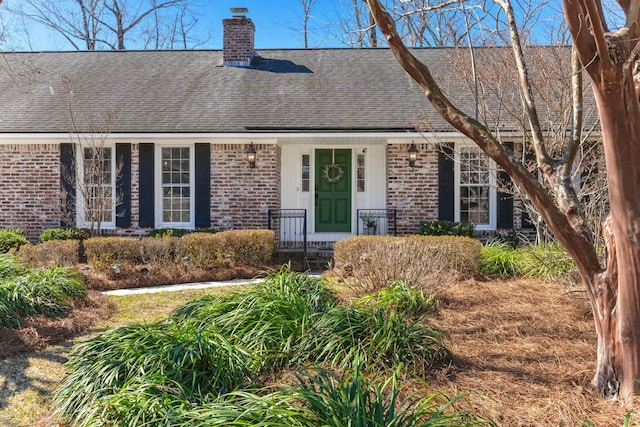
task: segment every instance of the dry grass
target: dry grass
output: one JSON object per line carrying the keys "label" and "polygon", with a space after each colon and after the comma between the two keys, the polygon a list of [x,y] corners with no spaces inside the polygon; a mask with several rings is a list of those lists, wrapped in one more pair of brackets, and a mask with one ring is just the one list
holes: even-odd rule
{"label": "dry grass", "polygon": [[[434,388],[450,394],[465,392],[473,393],[469,399],[481,414],[505,426],[622,426],[626,412],[632,405],[625,406],[618,402],[604,400],[590,391],[589,383],[595,369],[595,335],[594,326],[587,301],[577,297],[561,284],[528,280],[477,282],[473,280],[454,284],[442,296],[439,313],[434,323],[450,334],[455,357],[450,367],[429,384]],[[635,413],[630,425],[638,425],[640,418]]]}

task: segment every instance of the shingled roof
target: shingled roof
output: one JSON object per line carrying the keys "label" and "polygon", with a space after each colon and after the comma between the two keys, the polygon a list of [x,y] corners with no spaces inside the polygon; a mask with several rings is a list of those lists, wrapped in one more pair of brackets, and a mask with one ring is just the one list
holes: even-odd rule
{"label": "shingled roof", "polygon": [[[222,67],[222,50],[162,51],[120,51],[5,53],[0,73],[0,105],[4,106],[0,119],[0,133],[45,133],[68,132],[70,111],[74,112],[84,130],[94,130],[89,123],[109,114],[118,116],[111,133],[215,133],[336,131],[401,131],[413,128],[414,120],[426,112],[433,118],[433,127],[444,128],[444,122],[434,113],[428,113],[431,107],[417,85],[404,72],[387,49],[292,49],[286,50],[259,50],[251,68]],[[429,59],[436,75],[445,76],[451,52],[447,49],[423,49],[418,54]],[[69,104],[68,90],[74,90]]]}
{"label": "shingled roof", "polygon": [[[0,133],[65,133],[70,131],[70,116],[72,111],[79,130],[96,132],[107,116],[117,118],[109,123],[110,133],[172,133],[403,132],[415,129],[416,123],[428,121],[429,130],[446,131],[453,130],[432,108],[416,83],[404,72],[388,49],[286,49],[282,50],[258,50],[251,66],[247,68],[222,66],[222,50],[49,52],[5,53],[0,58]],[[413,50],[416,56],[426,62],[446,93],[464,111],[473,117],[475,109],[473,91],[465,79],[470,77],[467,50],[451,48],[428,48]],[[505,110],[505,103],[511,103],[516,116],[522,113],[517,83],[511,81],[510,48],[484,48],[476,54],[479,62],[493,65],[484,71],[484,82],[480,88],[488,112]],[[559,64],[568,64],[569,48],[530,48],[534,58],[553,57],[544,70],[534,70],[546,91],[538,92],[541,98],[557,109],[557,98],[565,104],[570,101],[568,93],[561,93],[545,82],[557,81],[564,85],[569,68]],[[518,129],[518,123],[506,126],[505,114],[498,112],[501,130]],[[491,85],[501,85],[505,91],[498,100]],[[590,126],[597,116],[585,117],[585,123]],[[488,122],[499,119],[483,116]]]}

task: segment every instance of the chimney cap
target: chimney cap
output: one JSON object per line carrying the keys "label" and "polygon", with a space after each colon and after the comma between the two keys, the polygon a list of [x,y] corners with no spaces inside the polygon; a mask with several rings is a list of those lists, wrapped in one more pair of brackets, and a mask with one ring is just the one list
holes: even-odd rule
{"label": "chimney cap", "polygon": [[234,17],[244,17],[249,12],[248,8],[244,7],[233,7],[235,8],[230,8],[231,12]]}

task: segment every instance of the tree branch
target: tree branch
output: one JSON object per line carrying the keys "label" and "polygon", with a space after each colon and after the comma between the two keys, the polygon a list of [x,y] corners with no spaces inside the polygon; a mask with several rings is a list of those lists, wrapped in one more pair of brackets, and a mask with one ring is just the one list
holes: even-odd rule
{"label": "tree branch", "polygon": [[399,37],[394,21],[382,6],[379,0],[366,0],[380,31],[385,35],[390,49],[399,63],[411,77],[415,80],[438,113],[463,134],[471,139],[491,158],[510,175],[516,184],[523,189],[536,208],[558,239],[569,252],[582,274],[591,277],[601,271],[597,254],[587,238],[582,232],[575,229],[545,189],[520,162],[516,161],[512,155],[484,125],[456,108],[442,92],[432,76],[428,67],[415,58]]}

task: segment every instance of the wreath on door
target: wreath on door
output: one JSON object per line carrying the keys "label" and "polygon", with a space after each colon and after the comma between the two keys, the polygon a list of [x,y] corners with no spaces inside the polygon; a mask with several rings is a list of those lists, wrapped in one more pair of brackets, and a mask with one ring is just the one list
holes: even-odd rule
{"label": "wreath on door", "polygon": [[335,163],[335,148],[332,151],[332,163],[325,165],[324,169],[322,174],[325,181],[331,184],[339,182],[343,178],[344,174],[344,170],[342,168],[339,164]]}
{"label": "wreath on door", "polygon": [[332,163],[325,166],[323,170],[323,178],[326,182],[331,183],[336,183],[340,181],[344,175],[344,171],[340,165],[335,163]]}

